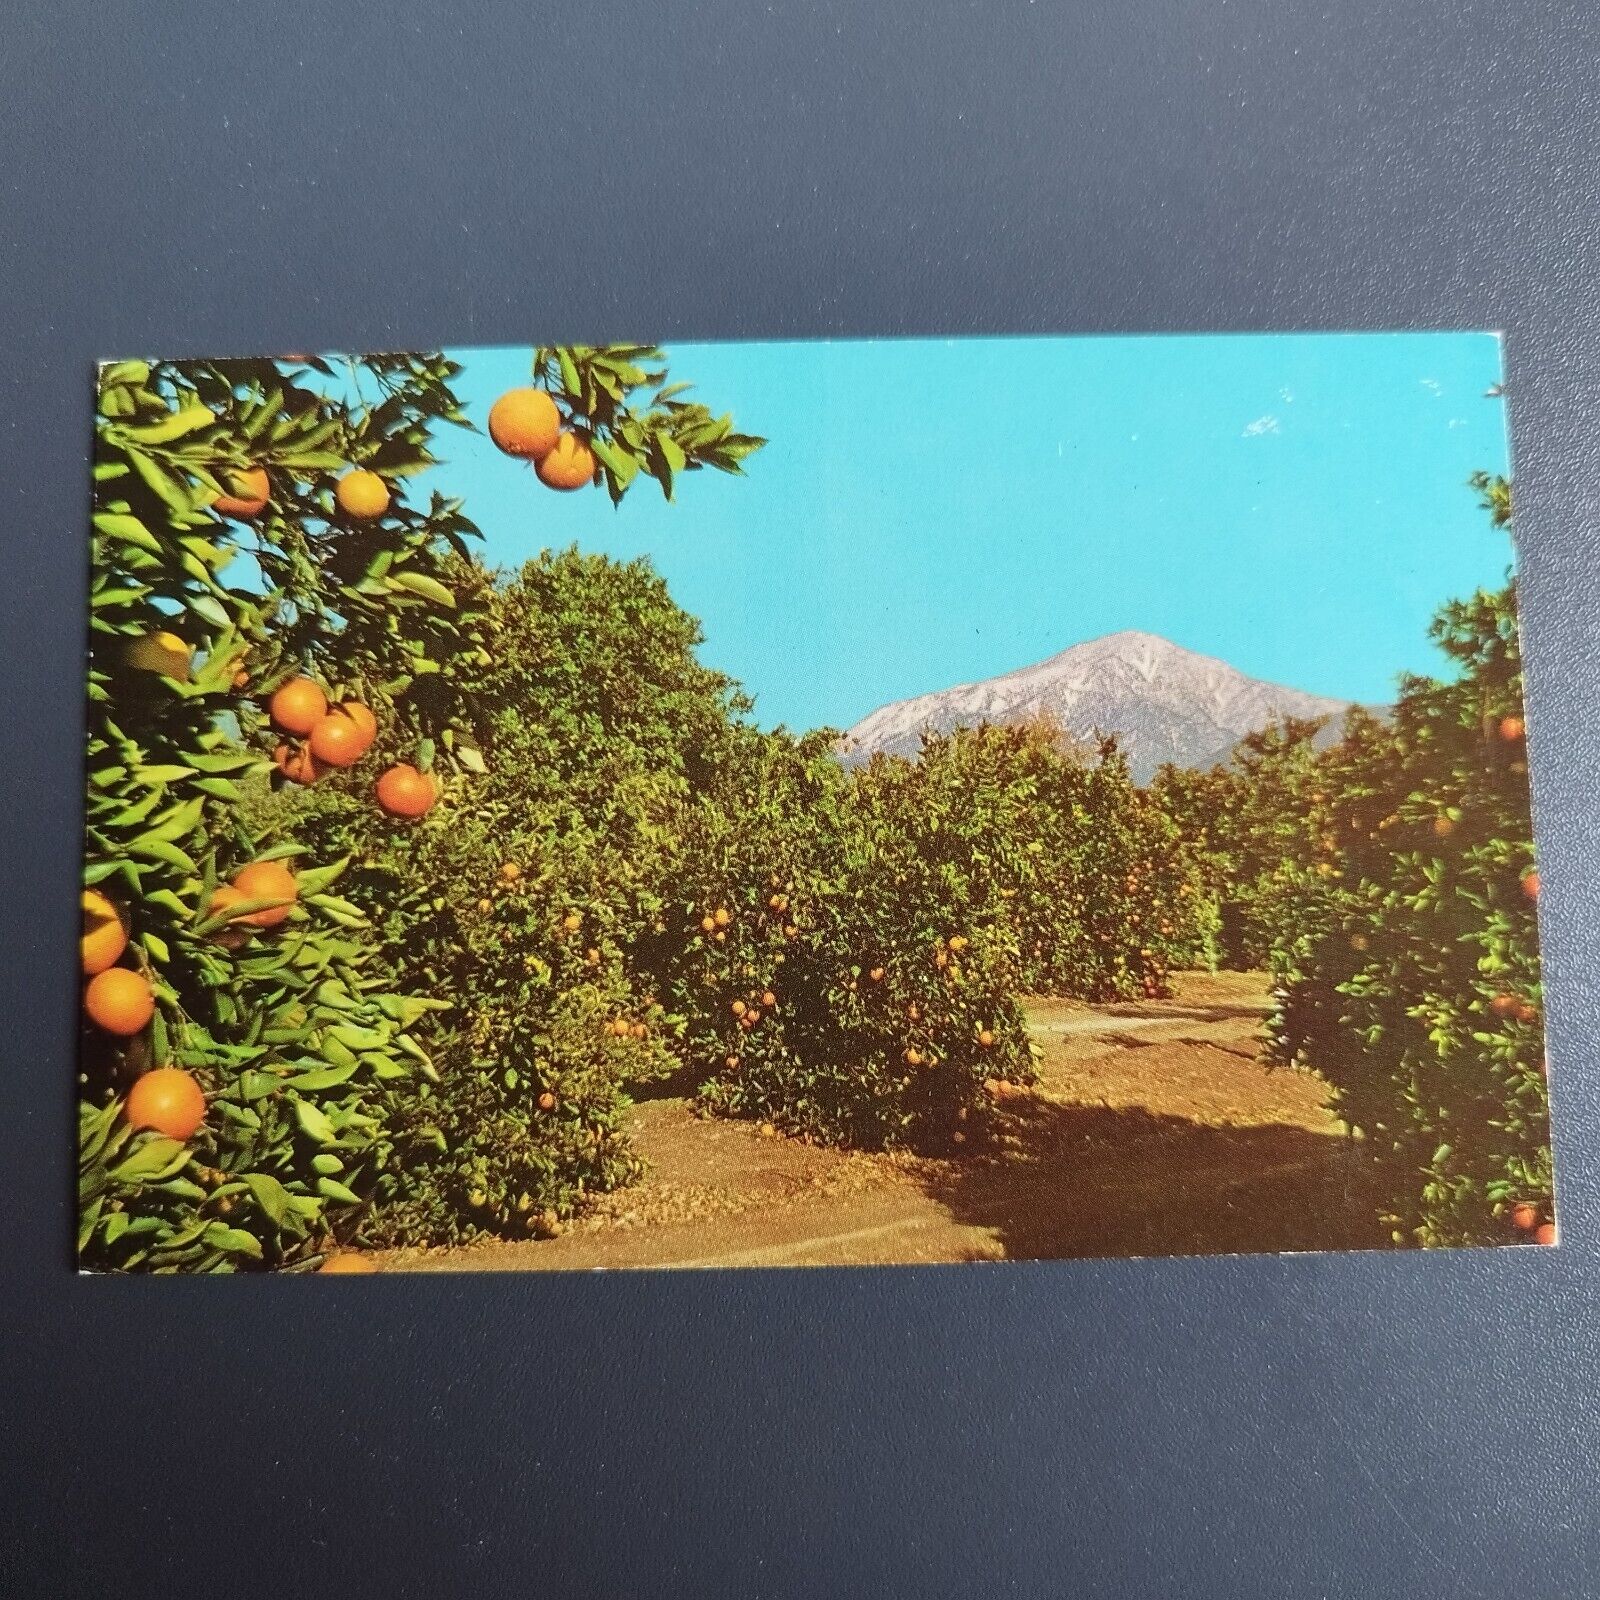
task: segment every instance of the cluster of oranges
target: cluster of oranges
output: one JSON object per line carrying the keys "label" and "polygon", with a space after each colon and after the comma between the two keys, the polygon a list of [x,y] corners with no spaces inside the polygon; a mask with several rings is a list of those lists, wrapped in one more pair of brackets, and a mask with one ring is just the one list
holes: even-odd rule
{"label": "cluster of oranges", "polygon": [[[271,485],[268,473],[261,466],[251,466],[225,473],[226,490],[212,502],[211,509],[218,515],[239,521],[251,521],[262,513],[270,499]],[[382,477],[367,469],[353,468],[335,481],[334,501],[342,515],[354,521],[367,521],[382,516],[392,502],[389,488]]]}
{"label": "cluster of oranges", "polygon": [[548,391],[532,387],[522,387],[507,391],[491,406],[488,422],[490,438],[503,453],[531,463],[540,481],[552,489],[568,492],[593,483],[597,463],[591,447],[575,432],[562,428],[562,415]]}
{"label": "cluster of oranges", "polygon": [[[147,1029],[155,1014],[155,993],[144,971],[119,964],[129,947],[130,931],[126,911],[101,890],[90,887],[82,895],[83,926],[80,941],[81,968],[87,979],[82,1002],[88,1021],[113,1038],[132,1039]],[[208,918],[228,914],[232,907],[248,906],[218,931],[216,939],[229,947],[238,947],[258,929],[272,929],[286,921],[299,895],[294,873],[278,860],[252,862],[214,891],[207,912]],[[205,1096],[196,1078],[181,1068],[165,1066],[146,1071],[136,1080],[125,1102],[124,1113],[129,1125],[185,1142],[197,1132],[205,1117]]]}
{"label": "cluster of oranges", "polygon": [[1528,1238],[1529,1242],[1544,1246],[1553,1245],[1558,1241],[1554,1221],[1544,1217],[1537,1206],[1524,1200],[1511,1207],[1510,1219],[1514,1227]]}
{"label": "cluster of oranges", "polygon": [[[377,737],[377,724],[372,710],[360,701],[348,699],[331,705],[323,689],[308,677],[292,677],[273,692],[268,709],[275,728],[290,737],[276,747],[273,761],[286,779],[301,784],[312,784],[332,769],[346,769],[361,761]],[[409,764],[398,763],[383,771],[374,787],[379,806],[390,816],[410,819],[425,815],[437,801],[437,787],[433,778]]]}

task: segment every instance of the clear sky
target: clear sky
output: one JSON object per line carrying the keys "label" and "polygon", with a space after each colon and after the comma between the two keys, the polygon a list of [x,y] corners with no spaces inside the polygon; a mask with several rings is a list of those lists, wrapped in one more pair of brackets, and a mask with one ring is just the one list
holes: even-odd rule
{"label": "clear sky", "polygon": [[[1375,702],[1390,699],[1396,672],[1438,667],[1425,627],[1441,600],[1501,581],[1511,553],[1464,482],[1473,469],[1507,470],[1503,401],[1484,396],[1501,375],[1498,339],[1482,334],[1184,336],[675,345],[667,349],[673,379],[693,382],[698,398],[771,441],[736,478],[707,470],[681,477],[673,505],[642,478],[616,510],[602,490],[554,494],[482,436],[445,429],[438,487],[463,496],[493,564],[512,566],[550,546],[652,558],[679,603],[704,623],[703,660],[743,682],[764,725],[846,727],[884,702],[1010,671],[1107,632],[1136,627],[1225,660],[1251,675],[1319,693]],[[450,351],[465,367],[458,388],[480,429],[497,394],[528,379],[529,349]]]}

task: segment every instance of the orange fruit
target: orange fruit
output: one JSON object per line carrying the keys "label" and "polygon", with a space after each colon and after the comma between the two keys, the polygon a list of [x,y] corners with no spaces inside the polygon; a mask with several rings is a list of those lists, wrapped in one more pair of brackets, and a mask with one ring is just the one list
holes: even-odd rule
{"label": "orange fruit", "polygon": [[707,915],[701,919],[701,926],[702,930],[708,933],[714,932],[716,926],[713,916]]}
{"label": "orange fruit", "polygon": [[218,515],[241,520],[253,519],[265,508],[270,494],[270,483],[266,471],[257,465],[240,470],[226,472],[222,475],[227,491],[212,502],[212,508]]}
{"label": "orange fruit", "polygon": [[80,953],[83,973],[87,976],[97,975],[112,967],[120,958],[128,943],[128,932],[121,911],[107,896],[97,889],[85,889],[82,894],[83,931],[80,940]]}
{"label": "orange fruit", "polygon": [[562,926],[565,931],[574,932],[581,928],[583,919],[581,913],[574,911],[569,913],[563,918]]}
{"label": "orange fruit", "polygon": [[632,1037],[638,1040],[645,1040],[648,1036],[648,1028],[646,1024],[642,1022],[636,1022],[632,1024],[631,1031]]}
{"label": "orange fruit", "polygon": [[185,682],[191,679],[194,650],[180,635],[162,630],[132,638],[126,644],[123,656],[124,664],[132,670],[152,672]]}
{"label": "orange fruit", "polygon": [[[207,909],[207,916],[212,917],[223,914],[246,899],[242,892],[231,884],[217,886],[213,893]],[[231,923],[218,929],[211,937],[224,948],[235,949],[242,947],[251,937],[253,929],[242,923]]]}
{"label": "orange fruit", "polygon": [[1520,881],[1523,892],[1530,900],[1538,901],[1540,889],[1540,875],[1536,869],[1531,869],[1523,874]]}
{"label": "orange fruit", "polygon": [[1438,816],[1432,820],[1432,830],[1436,837],[1443,838],[1449,837],[1453,833],[1455,826],[1454,820],[1446,816]]}
{"label": "orange fruit", "polygon": [[198,1130],[204,1120],[206,1105],[202,1090],[193,1076],[179,1067],[164,1067],[145,1072],[134,1082],[124,1106],[124,1117],[132,1128],[153,1130],[175,1140],[186,1141]]}
{"label": "orange fruit", "polygon": [[521,876],[521,866],[515,862],[509,861],[501,865],[500,876],[507,883],[516,882]]}
{"label": "orange fruit", "polygon": [[719,907],[713,914],[715,925],[720,928],[725,928],[731,920],[731,915],[727,909]]}
{"label": "orange fruit", "polygon": [[875,983],[882,981],[885,975],[885,970],[881,967],[873,967],[868,974],[870,980]]}
{"label": "orange fruit", "polygon": [[150,1021],[154,1012],[154,998],[149,984],[142,974],[127,968],[111,967],[93,977],[84,991],[84,1008],[91,1021],[107,1032],[124,1037],[138,1034]]}
{"label": "orange fruit", "polygon": [[1516,1006],[1514,1013],[1516,1020],[1525,1023],[1530,1023],[1537,1019],[1538,1013],[1537,1009],[1531,1002],[1523,1001]]}
{"label": "orange fruit", "polygon": [[371,741],[354,719],[336,710],[326,715],[313,727],[308,740],[308,751],[314,759],[333,767],[344,768],[354,765],[365,752]]}
{"label": "orange fruit", "polygon": [[1513,1207],[1510,1214],[1513,1223],[1519,1230],[1530,1231],[1537,1226],[1539,1218],[1538,1208],[1529,1202],[1520,1202]]}
{"label": "orange fruit", "polygon": [[731,1010],[733,1015],[737,1018],[742,1018],[748,1009],[745,1001],[741,999],[735,999],[731,1004]]}
{"label": "orange fruit", "polygon": [[1522,740],[1525,735],[1525,723],[1522,717],[1514,715],[1509,715],[1501,719],[1498,729],[1500,738],[1508,742],[1514,742]]}
{"label": "orange fruit", "polygon": [[561,414],[549,393],[539,388],[522,387],[509,390],[495,401],[489,412],[488,427],[492,441],[504,453],[525,460],[540,461],[554,449],[560,436]]}
{"label": "orange fruit", "polygon": [[302,736],[308,735],[327,713],[328,705],[324,692],[316,683],[306,677],[294,677],[282,684],[272,695],[268,709],[272,721],[282,732]]}
{"label": "orange fruit", "polygon": [[437,787],[431,776],[422,773],[409,764],[397,764],[384,772],[376,782],[375,791],[378,804],[388,815],[404,818],[418,818],[430,811],[437,799]]}
{"label": "orange fruit", "polygon": [[1519,1007],[1519,1002],[1515,996],[1508,994],[1498,994],[1490,1000],[1490,1010],[1497,1016],[1506,1017],[1513,1015]]}
{"label": "orange fruit", "polygon": [[771,990],[767,990],[762,993],[761,1002],[764,1007],[770,1009],[776,1006],[777,1000],[775,993]]}
{"label": "orange fruit", "polygon": [[318,761],[307,746],[285,742],[279,744],[274,750],[274,761],[278,771],[289,781],[305,785],[313,783],[322,776],[326,770],[324,764]]}
{"label": "orange fruit", "polygon": [[993,1045],[995,1037],[991,1030],[985,1029],[978,1033],[978,1042],[981,1047],[987,1048]]}
{"label": "orange fruit", "polygon": [[553,1093],[547,1091],[539,1095],[537,1103],[540,1110],[547,1112],[554,1110],[557,1103]]}
{"label": "orange fruit", "polygon": [[387,485],[379,475],[365,469],[353,469],[338,480],[335,489],[335,499],[339,508],[346,516],[356,520],[369,520],[380,516],[389,508],[391,496]]}
{"label": "orange fruit", "polygon": [[1535,1229],[1531,1236],[1533,1244],[1543,1246],[1554,1246],[1557,1241],[1557,1232],[1554,1224],[1547,1222]]}
{"label": "orange fruit", "polygon": [[342,1251],[325,1258],[317,1270],[321,1273],[362,1274],[376,1273],[381,1270],[369,1257],[356,1252]]}
{"label": "orange fruit", "polygon": [[241,923],[260,928],[272,928],[280,925],[287,920],[299,893],[297,881],[292,871],[280,859],[250,863],[233,876],[232,885],[245,900],[269,900],[281,903],[264,907],[237,919]]}
{"label": "orange fruit", "polygon": [[572,432],[561,432],[553,446],[535,465],[536,474],[545,485],[557,490],[568,491],[579,489],[592,482],[595,469],[595,458],[588,445]]}

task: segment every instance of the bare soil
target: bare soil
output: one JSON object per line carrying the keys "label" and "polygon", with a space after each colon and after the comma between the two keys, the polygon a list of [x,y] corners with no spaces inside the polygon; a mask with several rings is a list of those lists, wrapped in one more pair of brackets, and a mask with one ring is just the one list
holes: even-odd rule
{"label": "bare soil", "polygon": [[631,1113],[633,1140],[650,1167],[641,1182],[602,1199],[558,1238],[386,1254],[390,1269],[497,1270],[881,1264],[1318,1250],[1385,1246],[1389,1242],[1358,1186],[1357,1154],[1324,1106],[1325,1086],[1313,1073],[1269,1066],[1261,1057],[1261,1024],[1269,1002],[1261,974],[1182,974],[1172,999],[1097,1006],[1042,999],[1028,1003],[1030,1026],[1043,1055],[1035,1090],[1005,1104],[986,1148],[956,1160],[837,1151],[762,1133],[752,1124],[700,1119],[679,1095],[643,1101]]}

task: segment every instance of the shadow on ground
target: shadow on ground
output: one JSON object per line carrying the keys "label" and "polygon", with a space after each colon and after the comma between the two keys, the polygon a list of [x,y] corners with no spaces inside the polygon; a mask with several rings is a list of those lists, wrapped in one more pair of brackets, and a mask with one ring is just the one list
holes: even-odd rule
{"label": "shadow on ground", "polygon": [[990,1230],[998,1250],[1009,1260],[1326,1250],[1393,1246],[1362,1186],[1359,1151],[1343,1137],[1281,1122],[1219,1127],[1137,1107],[1066,1105],[1036,1099],[1002,1118],[993,1152],[931,1179],[926,1190],[960,1223]]}

